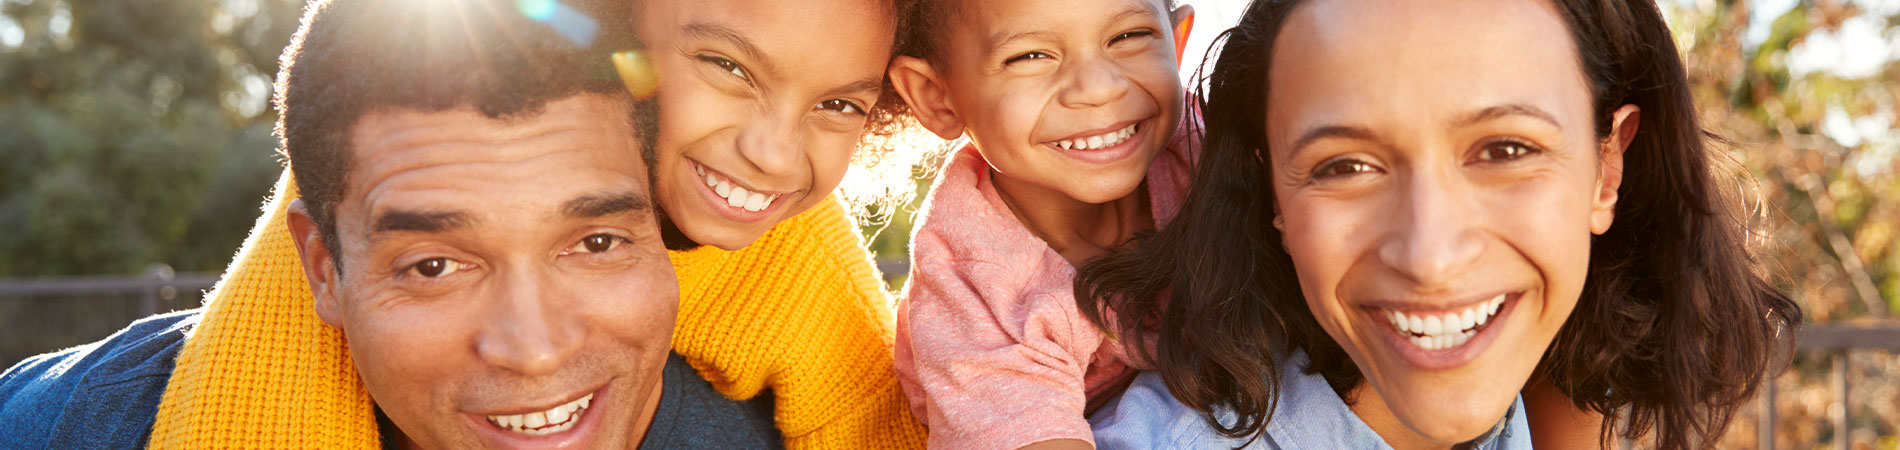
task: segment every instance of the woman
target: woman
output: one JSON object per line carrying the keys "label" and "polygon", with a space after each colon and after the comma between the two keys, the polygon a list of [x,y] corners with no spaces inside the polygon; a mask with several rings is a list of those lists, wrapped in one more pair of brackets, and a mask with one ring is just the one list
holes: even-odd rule
{"label": "woman", "polygon": [[[770,389],[775,403],[774,418],[789,448],[921,448],[925,431],[911,416],[893,375],[890,302],[843,206],[832,195],[866,131],[891,131],[896,99],[880,83],[894,44],[898,3],[890,0],[809,0],[805,1],[707,0],[690,2],[629,2],[642,23],[601,26],[636,26],[658,75],[658,124],[641,124],[657,129],[647,157],[682,293],[674,335],[674,351],[688,358],[723,395],[746,400]],[[372,411],[363,395],[355,403],[321,406],[349,411],[354,422],[314,424],[299,420],[317,395],[294,388],[303,377],[350,373],[348,356],[334,354],[261,364],[253,360],[266,349],[289,355],[342,346],[341,337],[313,319],[308,293],[283,220],[284,206],[297,196],[292,184],[281,180],[276,195],[210,300],[203,321],[183,351],[153,430],[152,447],[190,446],[194,436],[215,436],[238,447],[304,441],[314,435],[325,435],[374,436]],[[284,406],[265,414],[233,414],[232,400]],[[260,317],[289,318],[295,327],[256,327]]]}
{"label": "woman", "polygon": [[[1800,320],[1799,309],[1758,275],[1746,247],[1747,229],[1697,123],[1678,53],[1655,3],[1642,0],[1411,2],[1259,0],[1228,33],[1205,98],[1206,153],[1180,217],[1160,232],[1087,268],[1076,288],[1119,312],[1122,333],[1157,336],[1157,374],[1143,375],[1118,407],[1095,418],[1104,443],[1143,432],[1236,445],[1250,443],[1276,449],[1306,443],[1403,448],[1515,448],[1526,443],[1519,391],[1535,376],[1583,409],[1603,415],[1602,435],[1653,436],[1660,449],[1683,449],[1716,441],[1736,408],[1749,397]],[[1134,411],[1160,403],[1203,421]],[[1100,311],[1101,302],[1082,300],[1085,311]]]}

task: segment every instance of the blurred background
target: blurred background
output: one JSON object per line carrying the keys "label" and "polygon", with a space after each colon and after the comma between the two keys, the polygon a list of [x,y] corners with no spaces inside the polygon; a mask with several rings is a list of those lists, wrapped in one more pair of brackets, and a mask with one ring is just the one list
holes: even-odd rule
{"label": "blurred background", "polygon": [[[244,239],[281,168],[271,131],[270,86],[278,55],[297,25],[301,0],[0,0],[0,368],[31,355],[95,341],[150,313],[195,308]],[[1900,0],[1661,0],[1682,49],[1705,125],[1734,142],[1725,150],[1754,180],[1735,189],[1759,197],[1760,256],[1780,286],[1800,301],[1810,322],[1789,368],[1765,388],[1763,399],[1739,412],[1720,448],[1900,449],[1900,258],[1900,56]],[[895,291],[904,280],[910,223],[931,171],[918,169],[898,190],[910,204],[885,204],[865,211],[865,237]],[[1243,0],[1186,0],[1199,14],[1187,61],[1198,61],[1214,36],[1237,18]],[[859,170],[856,185],[888,185]]]}

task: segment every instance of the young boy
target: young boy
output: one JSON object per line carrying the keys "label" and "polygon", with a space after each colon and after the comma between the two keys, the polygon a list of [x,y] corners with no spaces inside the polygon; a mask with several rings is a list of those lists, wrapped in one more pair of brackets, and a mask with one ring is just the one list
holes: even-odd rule
{"label": "young boy", "polygon": [[1079,313],[1071,286],[1077,265],[1169,219],[1179,207],[1197,144],[1182,127],[1185,104],[1177,60],[1193,11],[1162,0],[925,0],[912,15],[912,32],[889,74],[920,123],[947,140],[967,135],[970,143],[946,161],[912,240],[912,277],[898,316],[897,367],[914,414],[928,426],[932,448],[1088,448],[1093,443],[1086,415],[1126,386],[1133,375],[1131,352]]}

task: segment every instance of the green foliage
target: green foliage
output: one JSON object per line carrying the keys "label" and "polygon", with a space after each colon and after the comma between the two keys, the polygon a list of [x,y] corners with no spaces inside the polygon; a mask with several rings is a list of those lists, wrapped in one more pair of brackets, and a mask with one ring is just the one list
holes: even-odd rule
{"label": "green foliage", "polygon": [[84,2],[53,0],[10,0],[0,3],[0,150],[0,255],[0,276],[133,273],[153,262],[165,262],[186,271],[215,271],[223,266],[242,239],[277,172],[268,103],[270,75],[276,71],[276,56],[295,27],[301,2],[274,0],[99,0]]}

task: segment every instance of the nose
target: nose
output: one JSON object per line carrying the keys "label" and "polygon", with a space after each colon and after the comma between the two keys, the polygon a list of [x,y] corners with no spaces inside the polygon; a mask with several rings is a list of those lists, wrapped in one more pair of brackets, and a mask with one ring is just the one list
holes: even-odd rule
{"label": "nose", "polygon": [[1133,85],[1119,66],[1103,58],[1093,58],[1083,57],[1074,67],[1070,85],[1059,93],[1058,100],[1062,105],[1072,108],[1092,107],[1106,105],[1125,96]]}
{"label": "nose", "polygon": [[488,364],[526,375],[546,375],[561,367],[579,349],[582,339],[582,321],[576,319],[572,308],[550,302],[564,296],[551,290],[556,284],[547,282],[541,274],[530,271],[514,271],[499,280],[498,295],[485,304],[488,311],[476,344],[478,355]]}
{"label": "nose", "polygon": [[738,152],[753,168],[767,175],[783,175],[793,173],[802,161],[802,138],[798,130],[804,111],[788,112],[761,110],[740,131],[737,142]]}
{"label": "nose", "polygon": [[1423,289],[1430,290],[1447,287],[1473,267],[1483,252],[1485,244],[1481,234],[1482,222],[1486,216],[1478,207],[1471,190],[1450,176],[1416,172],[1402,186],[1394,211],[1399,215],[1386,223],[1391,224],[1377,251],[1382,263],[1408,277]]}

